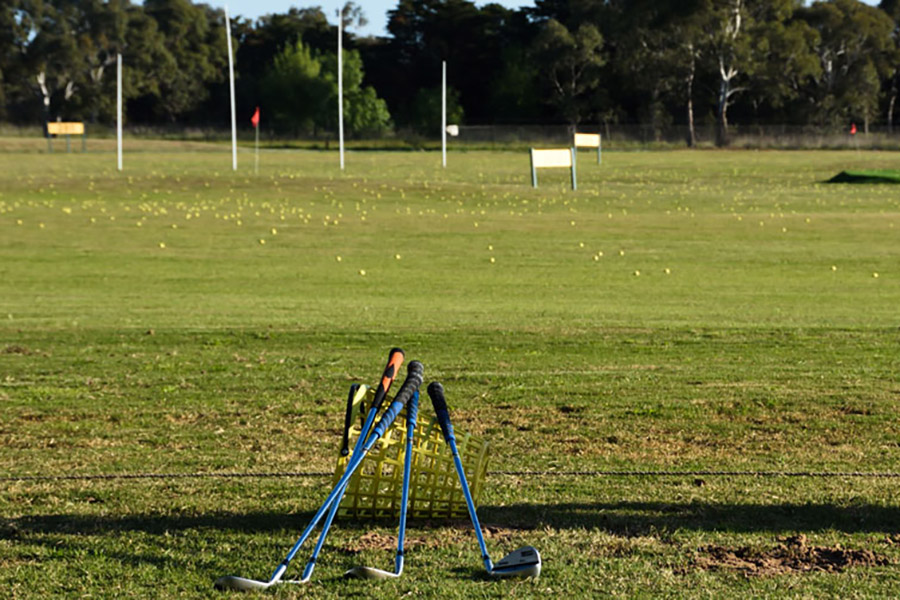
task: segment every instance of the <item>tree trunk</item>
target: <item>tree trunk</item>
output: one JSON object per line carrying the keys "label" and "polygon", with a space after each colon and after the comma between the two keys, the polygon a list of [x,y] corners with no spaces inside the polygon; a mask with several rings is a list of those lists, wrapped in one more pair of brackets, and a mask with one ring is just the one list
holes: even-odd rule
{"label": "tree trunk", "polygon": [[728,100],[728,80],[723,78],[720,83],[720,89],[717,107],[716,136],[716,144],[719,148],[728,145],[728,122],[727,118]]}
{"label": "tree trunk", "polygon": [[897,93],[896,89],[894,89],[890,98],[887,114],[887,130],[889,134],[893,134],[893,115],[895,104],[897,97]]}
{"label": "tree trunk", "polygon": [[695,61],[693,57],[693,50],[691,47],[691,52],[692,56],[691,60],[689,73],[687,79],[687,116],[688,128],[686,142],[689,148],[695,147],[696,139],[693,105],[692,92],[695,73]]}
{"label": "tree trunk", "polygon": [[47,124],[50,120],[50,93],[46,84],[46,73],[42,70],[36,77],[42,95],[44,120],[43,127],[45,137],[50,137],[47,127]]}

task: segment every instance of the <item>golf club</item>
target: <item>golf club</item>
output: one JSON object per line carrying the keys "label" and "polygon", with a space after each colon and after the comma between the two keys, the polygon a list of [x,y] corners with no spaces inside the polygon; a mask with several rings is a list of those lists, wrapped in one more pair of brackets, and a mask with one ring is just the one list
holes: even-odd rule
{"label": "golf club", "polygon": [[[349,484],[349,478],[341,489],[336,499],[332,504],[322,526],[321,532],[315,547],[307,563],[304,568],[303,574],[299,582],[304,583],[308,582],[312,575],[319,554],[323,546],[331,525],[335,517],[347,488]],[[384,398],[383,394],[380,401],[376,396],[356,443],[353,452],[353,456],[357,455],[360,451],[373,421],[380,406]],[[418,391],[415,391],[410,402],[418,401]]]}
{"label": "golf club", "polygon": [[356,394],[360,386],[359,384],[352,384],[348,396],[345,415],[345,419],[340,452],[340,456],[347,456],[349,453],[349,433],[351,425],[351,421],[354,402]]}
{"label": "golf club", "polygon": [[538,550],[531,546],[527,546],[517,549],[507,555],[497,563],[493,564],[488,553],[459,454],[442,386],[440,383],[434,382],[428,386],[427,391],[432,403],[445,440],[450,446],[456,469],[475,531],[487,572],[493,577],[538,577],[541,570],[541,560]]}
{"label": "golf club", "polygon": [[344,574],[345,578],[378,579],[398,578],[402,574],[404,563],[404,545],[411,471],[413,442],[417,420],[419,395],[417,391],[407,405],[407,430],[400,514],[398,530],[398,540],[397,553],[395,561],[395,570],[391,572],[375,568],[363,566],[354,567]]}
{"label": "golf club", "polygon": [[[364,457],[391,424],[421,384],[424,370],[421,362],[413,361],[408,366],[406,379],[389,407],[382,416],[359,453],[352,457],[343,475],[325,501],[318,510],[300,537],[267,581],[260,581],[234,576],[222,576],[215,583],[216,589],[227,589],[247,591],[265,589],[280,582],[289,564],[344,487]],[[392,360],[385,371],[386,376],[391,371],[389,378],[392,382],[396,372],[392,351]],[[385,393],[390,384],[383,378],[378,391],[384,388]],[[297,581],[285,580],[284,583],[301,583]]]}

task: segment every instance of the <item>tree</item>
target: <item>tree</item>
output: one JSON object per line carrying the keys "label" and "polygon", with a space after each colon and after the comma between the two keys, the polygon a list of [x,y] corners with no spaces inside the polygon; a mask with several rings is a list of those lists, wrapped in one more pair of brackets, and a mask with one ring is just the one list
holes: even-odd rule
{"label": "tree", "polygon": [[274,59],[272,66],[261,80],[262,101],[274,126],[282,131],[301,132],[315,132],[322,123],[323,117],[330,94],[330,85],[322,77],[322,65],[319,59],[313,56],[311,49],[299,40],[293,44],[284,48]]}
{"label": "tree", "polygon": [[816,118],[822,124],[845,124],[852,120],[862,121],[866,133],[870,122],[877,113],[881,81],[889,79],[897,60],[897,49],[893,39],[896,25],[886,13],[856,0],[835,0],[828,2],[817,2],[799,11],[797,15],[818,33],[815,51],[821,66],[820,75],[814,79],[810,95],[815,100]]}
{"label": "tree", "polygon": [[[374,88],[370,86],[363,86],[365,75],[361,57],[358,51],[345,49],[343,53],[343,108],[346,132],[351,136],[381,136],[391,127],[391,119],[386,103],[378,97]],[[337,129],[337,57],[336,53],[327,53],[322,56],[322,78],[327,83],[328,95],[325,102],[328,108],[322,119],[322,124],[333,130]]]}
{"label": "tree", "polygon": [[633,0],[626,3],[622,16],[621,27],[635,33],[623,40],[619,49],[621,58],[618,64],[627,71],[626,76],[637,82],[641,89],[651,89],[651,101],[655,104],[660,104],[660,97],[669,97],[683,106],[686,122],[686,143],[690,148],[695,144],[696,136],[694,121],[694,91],[699,61],[702,55],[705,32],[703,28],[710,6],[706,0],[685,1]]}
{"label": "tree", "polygon": [[571,124],[576,124],[592,110],[585,102],[585,96],[596,88],[600,80],[600,69],[606,61],[602,51],[603,39],[596,27],[591,24],[583,24],[573,33],[555,19],[549,19],[536,40],[536,52],[541,70],[547,74],[558,110]]}
{"label": "tree", "polygon": [[[412,107],[412,113],[410,123],[415,130],[423,134],[438,133],[440,129],[442,110],[442,90],[439,86],[432,88],[420,88],[416,94]],[[464,117],[464,112],[460,103],[460,94],[455,88],[447,87],[447,122],[451,124],[458,124],[462,122]]]}
{"label": "tree", "polygon": [[[321,129],[334,131],[337,127],[337,62],[335,53],[317,54],[299,40],[292,46],[286,47],[275,59],[262,81],[263,105],[273,114],[272,118],[277,127],[295,132],[312,132],[315,136]],[[378,98],[373,87],[363,87],[364,71],[359,53],[354,50],[345,50],[343,59],[345,127],[350,135],[381,135],[391,126],[390,116],[384,101]]]}
{"label": "tree", "polygon": [[[900,93],[900,60],[895,59],[890,66],[891,73],[888,78],[888,82],[886,86],[888,90],[887,95],[888,95],[886,112],[886,120],[889,133],[893,133],[893,129],[894,113],[898,96]],[[900,0],[883,0],[878,7],[893,19],[895,26],[892,34],[892,38],[894,43],[894,50],[892,54],[896,57],[900,54]]]}
{"label": "tree", "polygon": [[204,5],[194,5],[188,0],[144,0],[144,11],[155,20],[165,39],[165,48],[174,61],[158,73],[160,93],[156,108],[157,116],[174,122],[178,117],[198,108],[208,96],[210,85],[224,81],[226,77],[227,54],[223,13]]}
{"label": "tree", "polygon": [[[801,99],[805,86],[821,74],[821,69],[814,51],[819,36],[805,21],[793,18],[792,7],[783,7],[779,18],[771,18],[764,13],[757,16],[753,42],[754,66],[751,85],[747,92],[756,117],[767,110],[773,114],[784,109],[790,103]],[[793,114],[788,113],[788,119],[801,121],[805,118],[798,107]],[[780,119],[785,119],[785,112],[780,112]]]}

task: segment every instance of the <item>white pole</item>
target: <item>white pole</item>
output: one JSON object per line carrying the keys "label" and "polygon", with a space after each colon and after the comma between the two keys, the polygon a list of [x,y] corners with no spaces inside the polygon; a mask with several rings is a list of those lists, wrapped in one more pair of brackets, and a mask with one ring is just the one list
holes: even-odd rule
{"label": "white pole", "polygon": [[254,170],[255,174],[258,174],[259,160],[259,124],[257,123],[255,130],[255,168]]}
{"label": "white pole", "polygon": [[344,154],[344,134],[343,111],[343,71],[342,48],[342,28],[343,14],[341,8],[338,11],[338,51],[337,55],[338,85],[338,113],[340,169],[344,170],[345,165]]}
{"label": "white pole", "polygon": [[442,167],[446,168],[447,164],[447,94],[446,71],[446,61],[442,61],[442,119],[441,123],[442,145]]}
{"label": "white pole", "polygon": [[226,4],[225,11],[226,31],[230,86],[231,119],[232,139],[232,155],[233,171],[237,170],[236,130],[236,118],[235,91],[232,44],[230,21],[228,9]]}
{"label": "white pole", "polygon": [[123,171],[123,140],[122,136],[123,118],[122,72],[122,56],[119,52],[117,55],[117,165],[118,171]]}

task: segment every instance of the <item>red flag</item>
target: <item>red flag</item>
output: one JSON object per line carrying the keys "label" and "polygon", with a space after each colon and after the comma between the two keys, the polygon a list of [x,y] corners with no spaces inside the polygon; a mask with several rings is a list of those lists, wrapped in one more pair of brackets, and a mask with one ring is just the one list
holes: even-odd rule
{"label": "red flag", "polygon": [[255,112],[251,118],[251,122],[254,128],[258,127],[260,120],[260,110],[258,106],[257,105]]}
{"label": "red flag", "polygon": [[855,135],[857,132],[857,127],[855,123],[851,123],[850,134],[851,135]]}

